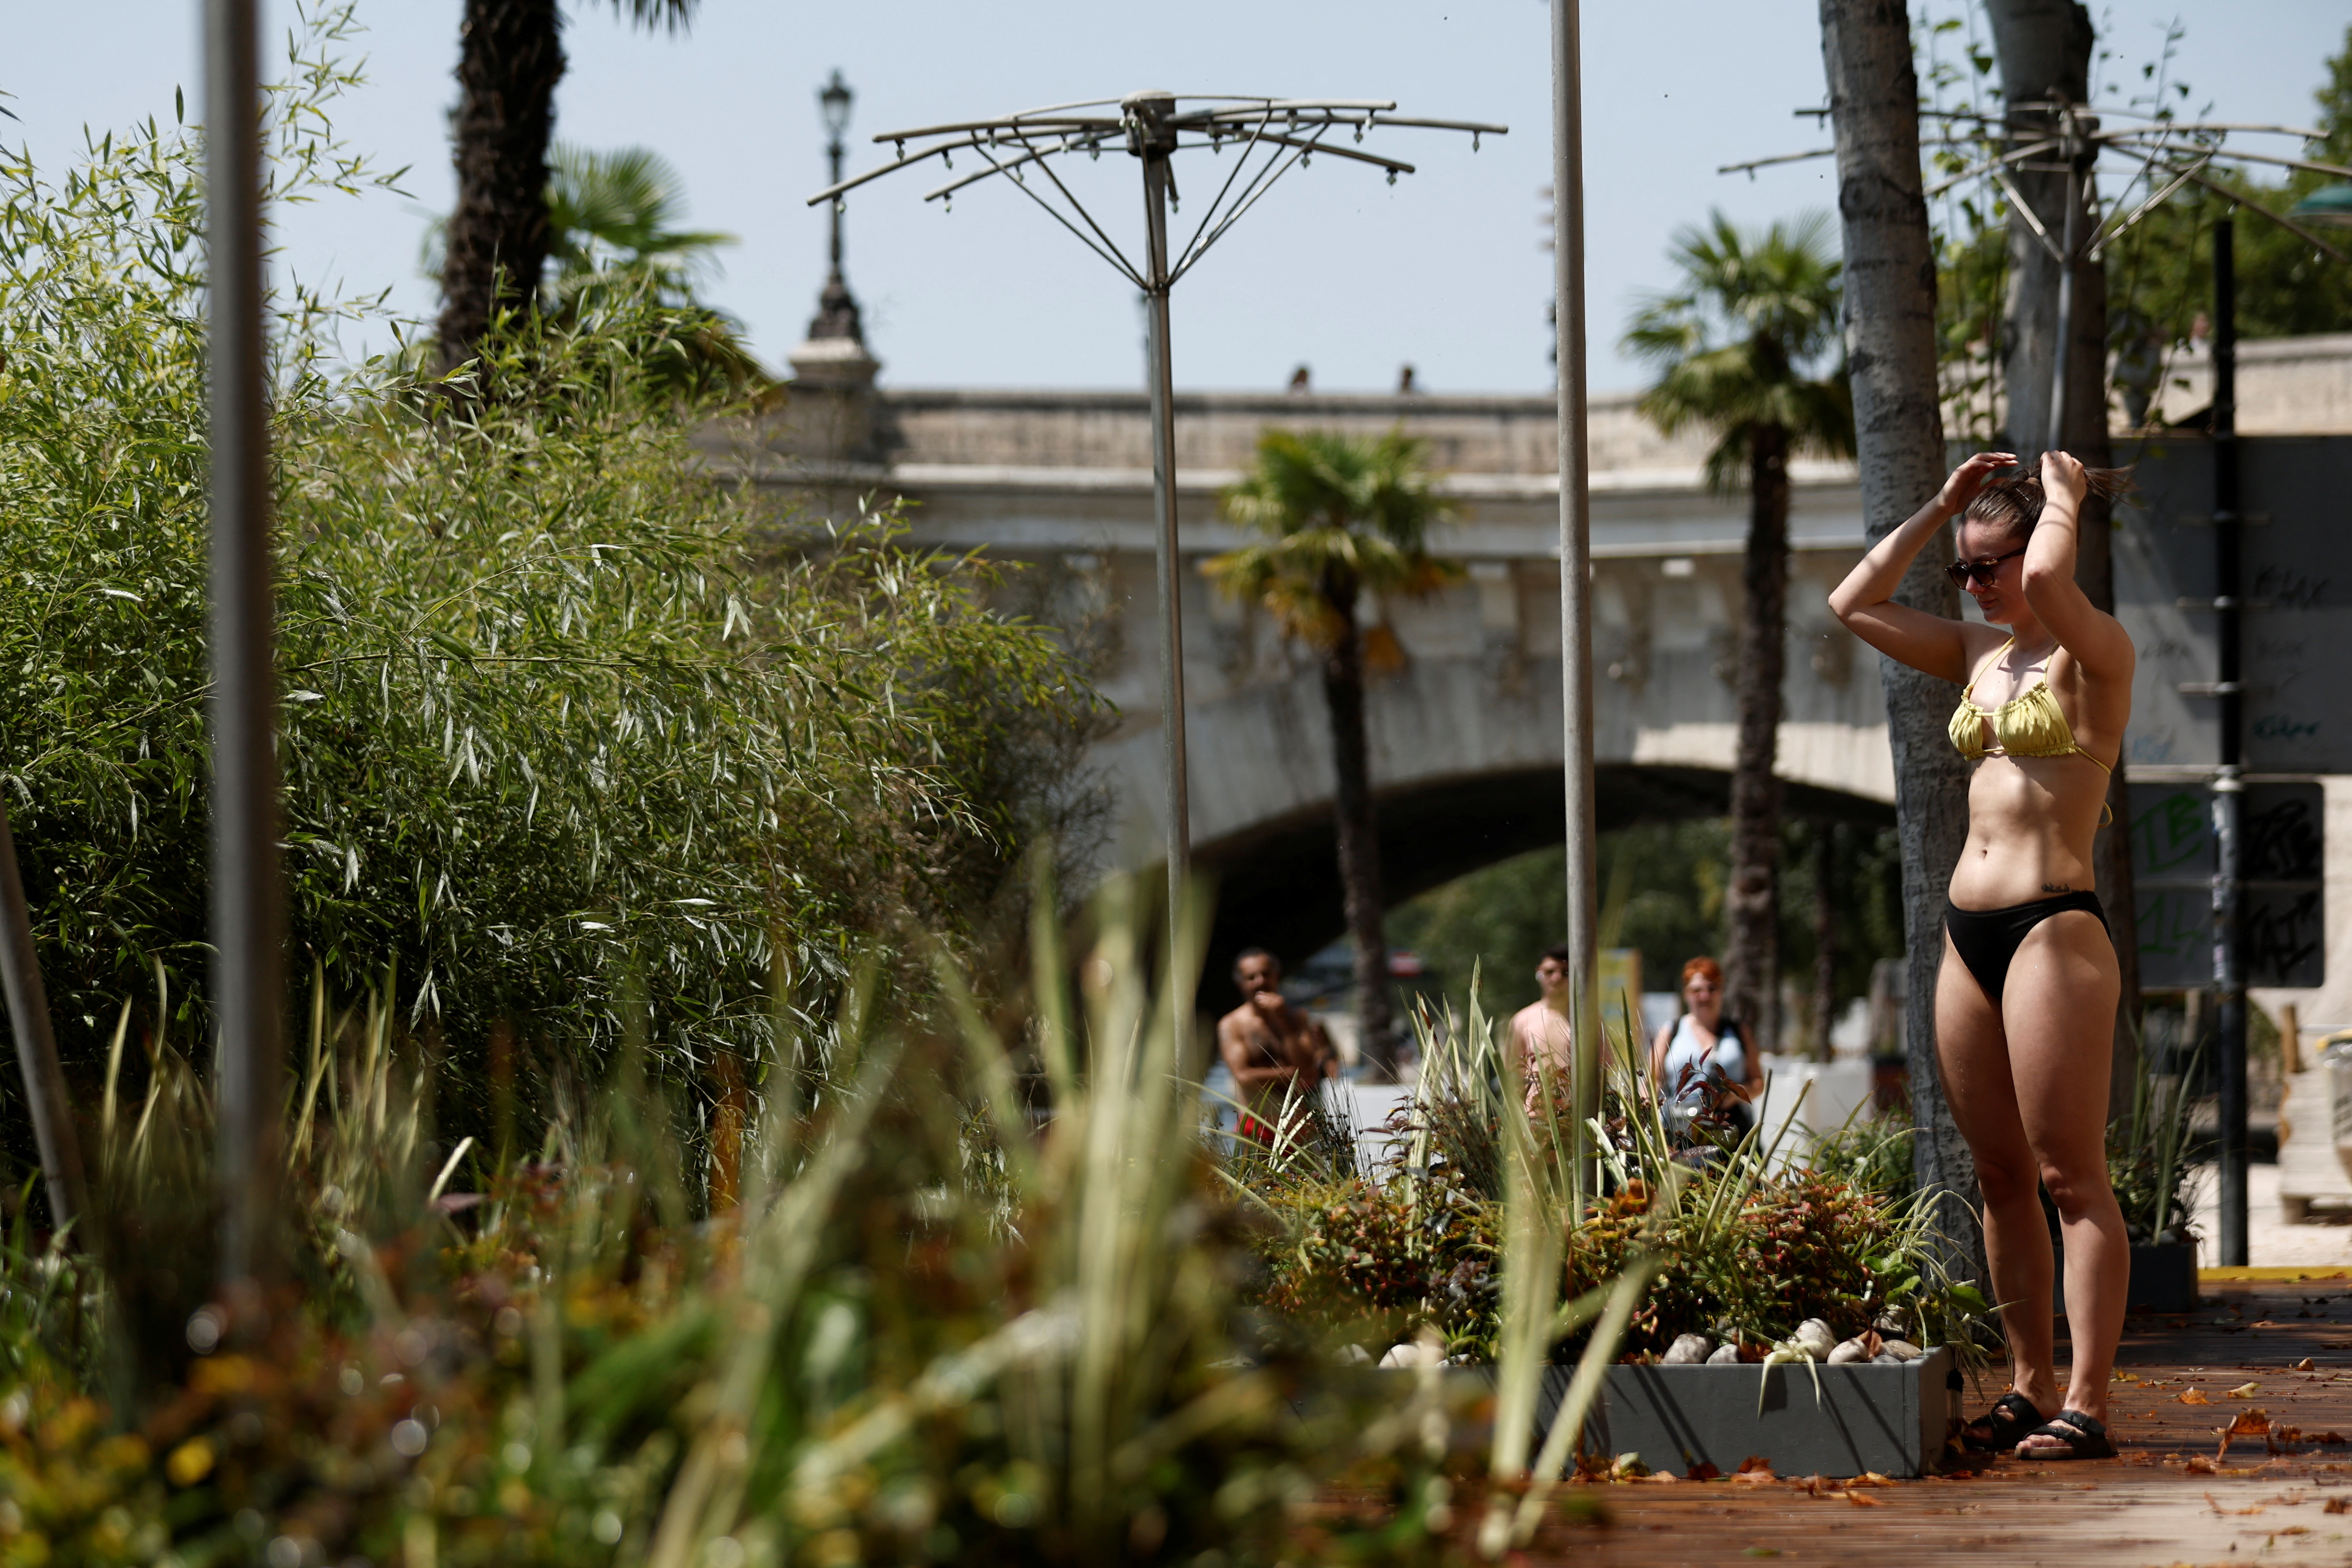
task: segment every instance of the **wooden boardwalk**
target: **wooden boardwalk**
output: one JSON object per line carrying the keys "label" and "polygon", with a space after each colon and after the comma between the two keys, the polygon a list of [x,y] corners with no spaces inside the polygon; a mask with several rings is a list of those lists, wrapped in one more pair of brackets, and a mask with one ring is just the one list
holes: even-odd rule
{"label": "wooden boardwalk", "polygon": [[[1649,1480],[1579,1489],[1603,1522],[1568,1523],[1569,1510],[1556,1510],[1523,1562],[1606,1568],[1778,1561],[1790,1565],[1913,1563],[1948,1555],[1972,1565],[2352,1564],[2352,1277],[2315,1273],[2305,1280],[2207,1282],[2203,1309],[2184,1319],[2134,1319],[2117,1368],[2111,1421],[2122,1456],[2115,1461],[2053,1464],[2005,1459],[1977,1474],[1864,1487],[1784,1479],[1767,1484]],[[2281,1453],[2263,1436],[2238,1436],[2217,1463],[2218,1427],[2254,1425],[2256,1411],[2276,1426]],[[2000,1386],[1994,1384],[1967,1400],[1973,1415]]]}

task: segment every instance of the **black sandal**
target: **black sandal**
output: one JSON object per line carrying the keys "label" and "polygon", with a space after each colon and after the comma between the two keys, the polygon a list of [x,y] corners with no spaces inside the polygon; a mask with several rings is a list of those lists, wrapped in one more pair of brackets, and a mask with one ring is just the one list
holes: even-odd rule
{"label": "black sandal", "polygon": [[[1959,1440],[1969,1451],[1990,1453],[2014,1449],[2019,1442],[2043,1421],[2033,1403],[2013,1390],[1997,1399],[1987,1415],[1963,1426]],[[1972,1435],[1972,1428],[1985,1426],[1989,1435],[1981,1439]]]}
{"label": "black sandal", "polygon": [[2026,1439],[2037,1436],[2055,1437],[2067,1446],[2063,1448],[2018,1448],[2016,1457],[2028,1460],[2061,1461],[2115,1458],[2117,1455],[2103,1423],[2083,1413],[2067,1410],[2025,1435]]}

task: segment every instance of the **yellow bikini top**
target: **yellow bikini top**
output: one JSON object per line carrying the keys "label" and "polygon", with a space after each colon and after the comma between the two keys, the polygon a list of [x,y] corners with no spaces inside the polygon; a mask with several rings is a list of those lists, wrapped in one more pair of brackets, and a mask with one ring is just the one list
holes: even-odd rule
{"label": "yellow bikini top", "polygon": [[[1950,740],[1964,758],[1973,763],[1991,754],[2015,758],[2082,756],[2112,776],[2112,769],[2078,745],[2044,676],[2028,689],[1996,709],[1987,710],[1973,703],[1974,679],[1967,685],[1948,728]],[[1996,660],[2015,644],[2013,636],[1996,653]],[[1994,744],[1986,746],[1983,731],[1990,723]]]}

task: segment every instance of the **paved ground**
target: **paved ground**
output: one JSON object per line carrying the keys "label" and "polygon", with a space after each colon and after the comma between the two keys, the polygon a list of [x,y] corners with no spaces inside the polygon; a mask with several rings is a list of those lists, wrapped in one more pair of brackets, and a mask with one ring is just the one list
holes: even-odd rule
{"label": "paved ground", "polygon": [[[2114,1399],[2119,1460],[2057,1465],[2005,1460],[1977,1475],[1856,1489],[1835,1483],[1646,1482],[1580,1489],[1607,1523],[1548,1522],[1526,1561],[1606,1568],[1780,1559],[1792,1564],[1910,1563],[1925,1554],[1956,1554],[1969,1564],[2344,1564],[2352,1562],[2352,1268],[2326,1279],[2208,1283],[2203,1309],[2186,1318],[2134,1320],[2121,1357]],[[2263,1437],[2241,1438],[2217,1465],[2218,1428],[2252,1411],[2299,1433],[2273,1456]]]}

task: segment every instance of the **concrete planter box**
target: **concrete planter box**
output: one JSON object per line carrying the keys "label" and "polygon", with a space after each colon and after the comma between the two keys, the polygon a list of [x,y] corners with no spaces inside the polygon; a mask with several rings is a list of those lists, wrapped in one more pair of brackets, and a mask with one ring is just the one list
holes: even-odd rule
{"label": "concrete planter box", "polygon": [[[2132,1246],[2127,1305],[2130,1310],[2160,1313],[2193,1311],[2199,1294],[2196,1244],[2189,1242]],[[2057,1269],[2053,1280],[2053,1309],[2062,1315],[2066,1311],[2063,1297],[2063,1250],[2056,1250]]]}
{"label": "concrete planter box", "polygon": [[[1961,1380],[1950,1350],[1940,1347],[1906,1364],[1818,1365],[1820,1397],[1807,1367],[1612,1365],[1601,1400],[1587,1420],[1586,1450],[1598,1455],[1634,1454],[1653,1470],[1682,1474],[1705,1463],[1729,1476],[1750,1456],[1762,1457],[1779,1474],[1846,1478],[1872,1471],[1893,1478],[1917,1478],[1937,1459],[1960,1415]],[[1547,1429],[1573,1374],[1573,1367],[1549,1367],[1538,1405],[1538,1433]]]}

